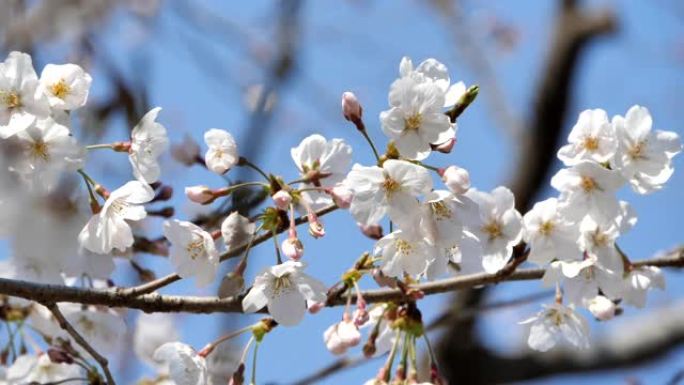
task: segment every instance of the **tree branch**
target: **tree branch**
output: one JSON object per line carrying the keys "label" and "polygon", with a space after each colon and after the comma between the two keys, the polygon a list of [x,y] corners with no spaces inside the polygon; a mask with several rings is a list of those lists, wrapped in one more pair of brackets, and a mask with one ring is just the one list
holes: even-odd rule
{"label": "tree branch", "polygon": [[45,306],[50,310],[62,329],[66,331],[74,340],[77,343],[92,356],[102,369],[107,381],[107,385],[115,385],[115,382],[109,370],[107,358],[101,355],[79,334],[67,320],[54,302],[44,302]]}
{"label": "tree branch", "polygon": [[[115,289],[88,289],[58,285],[44,284],[0,278],[0,294],[22,298],[40,303],[68,302],[92,305],[138,309],[146,312],[229,313],[242,313],[242,296],[228,298],[164,295],[153,293],[135,296],[127,295]],[[543,277],[544,269],[533,268],[514,271],[508,275],[479,273],[461,276],[415,285],[415,289],[421,290],[426,296],[507,281],[535,280]],[[661,257],[635,262],[634,266],[684,267],[684,247],[680,247]],[[406,300],[405,293],[398,289],[379,289],[362,292],[364,299],[369,303]],[[326,306],[340,306],[346,303],[347,297],[341,296],[330,299]],[[351,301],[356,300],[354,294]]]}

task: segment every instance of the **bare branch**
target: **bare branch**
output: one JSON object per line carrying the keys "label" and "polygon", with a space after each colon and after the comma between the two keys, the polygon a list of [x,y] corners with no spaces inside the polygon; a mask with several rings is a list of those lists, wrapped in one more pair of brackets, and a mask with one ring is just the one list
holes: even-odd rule
{"label": "bare branch", "polygon": [[101,355],[79,334],[67,320],[54,302],[43,303],[50,310],[62,329],[66,331],[74,340],[77,343],[95,359],[101,367],[109,385],[115,385],[115,382],[109,370],[107,358]]}

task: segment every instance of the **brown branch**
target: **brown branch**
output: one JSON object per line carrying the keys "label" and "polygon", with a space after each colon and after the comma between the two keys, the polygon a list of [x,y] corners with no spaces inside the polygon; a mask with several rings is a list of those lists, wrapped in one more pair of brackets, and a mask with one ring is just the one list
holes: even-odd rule
{"label": "brown branch", "polygon": [[67,320],[54,302],[44,302],[45,306],[50,310],[62,329],[66,331],[74,340],[79,345],[91,355],[100,366],[107,380],[107,385],[115,385],[115,382],[110,371],[109,371],[107,358],[101,355],[79,334]]}
{"label": "brown branch", "polygon": [[[228,313],[242,313],[241,296],[228,298],[164,295],[153,293],[135,296],[127,295],[116,289],[88,289],[58,285],[44,284],[0,278],[0,294],[22,298],[40,303],[50,303],[65,302],[137,309],[147,312]],[[431,295],[508,281],[535,280],[543,277],[544,269],[533,268],[513,271],[510,275],[479,273],[455,277],[416,285],[414,288],[420,290],[426,295]],[[661,257],[635,262],[634,266],[684,267],[684,247],[680,247]],[[367,290],[362,293],[365,300],[370,303],[406,300],[405,293],[398,289]],[[346,297],[338,297],[330,300],[327,306],[339,306],[346,304]]]}

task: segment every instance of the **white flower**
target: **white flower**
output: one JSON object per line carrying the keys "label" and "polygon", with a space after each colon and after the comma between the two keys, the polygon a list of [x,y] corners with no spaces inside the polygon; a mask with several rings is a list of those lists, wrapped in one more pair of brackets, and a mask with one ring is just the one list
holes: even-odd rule
{"label": "white flower", "polygon": [[535,316],[520,323],[523,324],[531,324],[528,341],[530,348],[543,352],[547,351],[559,344],[567,343],[579,349],[587,349],[589,345],[588,335],[589,329],[587,321],[571,307],[567,307],[560,304],[555,303],[551,305],[543,305],[544,309]]}
{"label": "white flower", "polygon": [[13,51],[8,56],[6,60],[0,64],[0,138],[8,138],[26,129],[38,118],[46,118],[49,114],[49,106],[46,98],[40,90],[38,78],[32,65],[31,57],[24,53]]}
{"label": "white flower", "polygon": [[648,289],[654,288],[665,289],[665,281],[661,271],[658,267],[651,266],[634,267],[627,275],[624,280],[623,293],[623,298],[625,302],[639,308],[644,307],[646,302],[646,296]]}
{"label": "white flower", "polygon": [[378,224],[387,212],[393,222],[397,222],[400,226],[413,220],[419,209],[418,196],[428,193],[432,187],[432,180],[427,170],[420,166],[401,160],[388,160],[383,163],[383,168],[376,166],[366,167],[355,164],[345,180],[344,184],[353,191],[354,195],[350,207],[350,212],[359,223],[365,226]]}
{"label": "white flower", "polygon": [[196,351],[189,346],[179,342],[168,342],[157,348],[154,354],[154,359],[162,363],[167,363],[169,366],[169,375],[176,385],[206,385],[208,382],[207,363],[204,357],[199,356]]}
{"label": "white flower", "polygon": [[40,79],[40,84],[48,100],[51,107],[60,110],[71,110],[76,109],[85,105],[87,101],[90,87],[92,82],[92,77],[79,66],[74,64],[65,64],[61,65],[47,64],[42,71]]}
{"label": "white flower", "polygon": [[154,352],[162,345],[179,339],[179,334],[175,327],[172,314],[163,313],[141,313],[137,320],[133,338],[133,350],[139,359],[153,366],[157,366],[158,362],[154,359]]}
{"label": "white flower", "polygon": [[578,245],[579,235],[578,226],[574,223],[570,222],[559,213],[557,198],[550,198],[544,201],[536,203],[530,212],[525,214],[523,220],[525,229],[524,238],[531,249],[527,260],[539,264],[545,264],[554,259],[567,260],[581,259],[582,255]]}
{"label": "white flower", "polygon": [[[306,183],[302,183],[300,187],[333,187],[344,179],[350,163],[352,151],[351,147],[341,139],[334,139],[327,141],[322,135],[314,134],[306,138],[296,147],[291,149],[291,156],[300,173],[301,177],[310,180]],[[321,192],[308,191],[302,193],[311,203],[311,207],[315,210],[332,203],[331,197]]]}
{"label": "white flower", "polygon": [[570,133],[568,139],[569,144],[565,145],[558,152],[558,157],[565,165],[569,166],[577,163],[582,160],[591,160],[598,163],[603,163],[609,161],[615,153],[617,147],[617,143],[613,126],[609,122],[608,117],[605,111],[601,109],[596,109],[592,110],[586,110],[581,112],[577,122]]}
{"label": "white flower", "polygon": [[624,179],[615,171],[610,170],[590,161],[581,161],[572,167],[559,170],[551,179],[551,185],[557,190],[561,192],[561,213],[571,220],[580,220],[587,215],[600,222],[613,219],[619,213],[619,205],[615,193],[624,183]]}
{"label": "white flower", "polygon": [[29,355],[25,354],[17,357],[13,364],[7,369],[6,378],[7,384],[15,385],[40,383],[38,384],[60,382],[64,380],[84,377],[83,369],[79,365],[62,363],[53,363],[47,354],[42,353],[37,355]]}
{"label": "white flower", "polygon": [[385,236],[376,243],[373,252],[375,256],[379,256],[382,261],[382,271],[386,276],[393,277],[403,277],[404,273],[415,277],[425,272],[429,264],[435,257],[435,249],[417,232],[410,232],[398,230]]}
{"label": "white flower", "polygon": [[602,295],[597,295],[596,297],[588,301],[587,306],[588,310],[600,321],[606,321],[612,319],[615,315],[617,307],[614,302]]}
{"label": "white flower", "polygon": [[679,136],[674,132],[657,130],[652,132],[652,119],[648,109],[637,105],[630,108],[625,117],[615,116],[612,122],[615,128],[619,145],[615,158],[614,167],[628,180],[634,191],[644,194],[661,189],[673,173],[672,158],[682,150],[682,146]]}
{"label": "white flower", "polygon": [[323,335],[327,350],[337,355],[344,354],[348,348],[355,346],[360,342],[361,335],[357,327],[351,317],[347,316],[347,319],[334,324],[327,328]]}
{"label": "white flower", "polygon": [[218,174],[224,174],[239,161],[237,149],[237,145],[232,135],[224,130],[214,128],[205,132],[204,137],[205,142],[208,146],[208,150],[205,154],[205,162],[208,169]]}
{"label": "white flower", "polygon": [[156,107],[145,114],[137,125],[133,129],[131,135],[131,145],[129,159],[132,166],[134,178],[147,183],[152,183],[158,181],[160,176],[160,167],[158,161],[159,156],[165,151],[169,143],[165,127],[156,121],[158,113],[161,111],[161,107]]}
{"label": "white flower", "polygon": [[214,281],[219,261],[219,254],[215,246],[215,242],[210,234],[195,224],[185,221],[173,220],[164,222],[164,234],[171,244],[170,254],[169,259],[179,275],[184,278],[192,277],[196,277],[196,286],[203,287]]}
{"label": "white flower", "polygon": [[448,189],[452,192],[456,194],[463,194],[467,192],[470,187],[470,179],[468,171],[464,169],[453,165],[448,167],[441,173],[441,177],[443,182]]}
{"label": "white flower", "polygon": [[51,118],[36,121],[36,122],[23,131],[17,134],[16,138],[22,151],[21,156],[17,157],[13,166],[16,171],[23,175],[30,185],[42,192],[46,192],[52,189],[57,183],[63,171],[70,170],[75,170],[81,167],[86,153],[70,133],[68,128],[57,123]]}
{"label": "white flower", "polygon": [[461,246],[464,235],[464,226],[475,227],[480,226],[479,210],[478,205],[468,197],[461,195],[454,195],[445,190],[436,190],[426,195],[425,200],[421,208],[420,230],[435,248],[435,254],[434,260],[430,262],[430,267],[427,271],[427,278],[432,279],[446,272],[449,262],[460,263],[462,259]]}
{"label": "white flower", "polygon": [[380,117],[383,132],[394,141],[396,147],[401,155],[410,159],[423,160],[432,152],[430,144],[438,144],[452,139],[455,135],[455,131],[448,117],[443,113],[442,108],[444,104],[444,92],[432,81],[424,80],[411,76],[398,79],[391,86],[389,97],[391,109],[381,112]]}
{"label": "white flower", "polygon": [[418,67],[414,70],[412,60],[408,57],[403,57],[400,63],[400,77],[417,77],[430,80],[436,84],[444,94],[444,107],[450,107],[457,103],[466,90],[465,84],[461,82],[450,84],[450,79],[447,67],[445,65],[433,58],[429,58],[420,63]]}
{"label": "white flower", "polygon": [[226,247],[232,248],[247,244],[249,240],[255,232],[256,225],[247,218],[241,215],[237,211],[233,212],[222,222],[221,229],[222,236]]}
{"label": "white flower", "polygon": [[584,305],[598,295],[600,290],[608,297],[614,299],[620,298],[622,294],[622,277],[621,273],[606,269],[602,266],[593,258],[589,258],[581,261],[555,261],[550,264],[545,273],[542,279],[545,286],[552,286],[562,281],[563,285],[564,299],[574,305]]}
{"label": "white flower", "polygon": [[478,204],[482,225],[471,229],[472,233],[478,238],[482,247],[482,265],[487,273],[495,273],[505,266],[512,253],[512,248],[522,240],[522,217],[515,207],[514,196],[508,188],[501,186],[496,188],[490,193],[482,192],[472,188],[465,195]]}
{"label": "white flower", "polygon": [[242,301],[243,311],[250,313],[255,312],[267,306],[269,312],[278,323],[287,326],[297,325],[302,319],[306,310],[306,302],[322,302],[326,300],[326,288],[323,283],[303,273],[303,269],[306,265],[301,262],[287,261],[281,264],[266,268],[255,278],[254,284],[249,292]]}
{"label": "white flower", "polygon": [[107,254],[114,248],[124,251],[133,244],[133,237],[131,229],[126,220],[138,221],[146,217],[146,212],[143,205],[154,198],[154,191],[146,184],[139,181],[131,181],[111,193],[99,213],[92,216],[79,235],[79,241],[81,246],[95,253]]}

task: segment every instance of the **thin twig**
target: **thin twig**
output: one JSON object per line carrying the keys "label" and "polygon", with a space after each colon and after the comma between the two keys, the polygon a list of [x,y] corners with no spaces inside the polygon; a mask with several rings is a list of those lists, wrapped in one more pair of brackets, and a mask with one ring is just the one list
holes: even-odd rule
{"label": "thin twig", "polygon": [[98,363],[102,369],[107,381],[107,385],[115,385],[115,382],[108,368],[108,360],[97,352],[73,327],[67,320],[54,302],[44,304],[50,310],[62,329],[66,331],[74,340],[77,343],[89,353]]}

